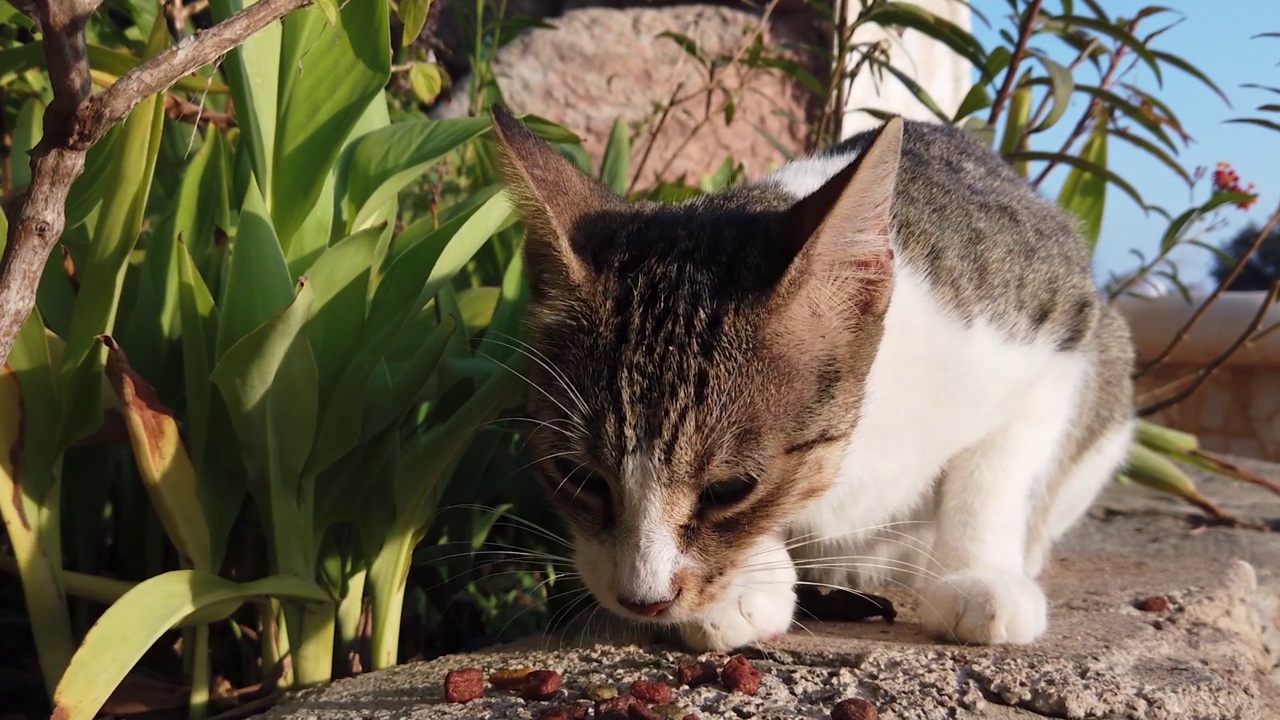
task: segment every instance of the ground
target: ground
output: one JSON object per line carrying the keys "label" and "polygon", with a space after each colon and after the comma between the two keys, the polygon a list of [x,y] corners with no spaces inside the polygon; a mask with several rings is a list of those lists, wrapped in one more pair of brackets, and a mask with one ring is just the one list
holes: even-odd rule
{"label": "ground", "polygon": [[[1260,720],[1280,717],[1280,536],[1267,530],[1280,527],[1280,499],[1257,487],[1206,478],[1202,487],[1252,528],[1209,526],[1182,502],[1137,487],[1110,488],[1063,544],[1045,580],[1051,603],[1050,632],[1028,648],[980,648],[940,644],[920,634],[909,596],[894,597],[901,613],[891,627],[880,620],[851,624],[808,624],[783,640],[747,652],[766,677],[755,697],[731,693],[718,685],[677,691],[676,703],[708,720],[826,718],[836,700],[858,696],[876,703],[884,720],[1056,718],[1090,718],[1164,720]],[[634,679],[673,680],[675,664],[688,655],[661,645],[636,646],[606,635],[588,637],[576,630],[553,637],[537,637],[484,653],[452,656],[362,676],[286,699],[267,716],[276,720],[406,718],[438,719],[533,718],[549,703],[525,702],[513,694],[490,689],[484,698],[464,705],[443,703],[441,682],[447,670],[468,667],[494,669],[530,666],[558,669],[566,680],[561,702],[576,700],[589,685],[610,684],[622,689]],[[1150,613],[1134,606],[1148,597],[1165,597],[1169,609]],[[1277,466],[1254,466],[1278,478]]]}

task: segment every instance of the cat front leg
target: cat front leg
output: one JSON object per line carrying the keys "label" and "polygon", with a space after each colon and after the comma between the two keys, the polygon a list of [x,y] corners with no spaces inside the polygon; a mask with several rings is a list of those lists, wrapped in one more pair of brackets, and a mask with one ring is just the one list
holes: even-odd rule
{"label": "cat front leg", "polygon": [[1032,392],[1021,409],[999,430],[947,463],[939,489],[934,553],[944,575],[923,585],[920,611],[926,630],[945,641],[980,644],[1026,644],[1035,641],[1047,628],[1047,599],[1036,581],[1026,573],[1026,546],[1034,496],[1056,465],[1071,409],[1073,383],[1055,377]]}
{"label": "cat front leg", "polygon": [[757,544],[742,561],[742,567],[730,577],[728,586],[722,597],[706,609],[696,621],[680,626],[680,634],[683,642],[695,651],[728,651],[784,635],[791,626],[796,604],[795,585],[798,575],[781,537],[769,537]]}

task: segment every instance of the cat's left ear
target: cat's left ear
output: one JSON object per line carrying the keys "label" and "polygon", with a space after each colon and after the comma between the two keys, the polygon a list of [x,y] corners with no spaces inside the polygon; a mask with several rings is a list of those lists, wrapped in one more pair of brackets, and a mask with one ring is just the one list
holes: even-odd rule
{"label": "cat's left ear", "polygon": [[820,298],[846,298],[857,304],[858,313],[882,313],[887,307],[892,284],[893,252],[891,241],[892,204],[899,170],[904,121],[897,116],[887,122],[857,159],[834,176],[815,192],[791,207],[789,220],[790,238],[796,243],[794,269]]}
{"label": "cat's left ear", "polygon": [[535,294],[554,294],[567,288],[580,287],[588,281],[588,270],[580,255],[584,222],[598,213],[625,209],[623,200],[593,178],[587,176],[500,105],[491,107],[492,126],[500,149],[502,173],[517,209],[527,228],[524,253],[531,288]]}

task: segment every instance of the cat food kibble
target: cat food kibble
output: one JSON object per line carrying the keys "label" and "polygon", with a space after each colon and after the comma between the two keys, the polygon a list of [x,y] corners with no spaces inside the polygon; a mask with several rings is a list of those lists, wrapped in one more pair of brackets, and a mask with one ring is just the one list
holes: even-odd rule
{"label": "cat food kibble", "polygon": [[860,698],[852,698],[843,700],[836,704],[831,713],[831,720],[877,720],[878,716],[877,708],[872,703]]}
{"label": "cat food kibble", "polygon": [[490,674],[489,679],[490,684],[498,689],[505,690],[520,690],[523,686],[524,680],[527,676],[535,671],[535,668],[529,667],[516,669],[500,670]]}
{"label": "cat food kibble", "polygon": [[587,706],[578,704],[554,706],[542,709],[537,716],[539,720],[585,720],[588,712]]}
{"label": "cat food kibble", "polygon": [[585,694],[587,698],[593,701],[600,702],[618,697],[618,692],[615,687],[606,685],[598,685],[588,688]]}
{"label": "cat food kibble", "polygon": [[664,720],[663,717],[654,711],[646,707],[641,703],[638,702],[628,707],[627,714],[628,720]]}
{"label": "cat food kibble", "polygon": [[701,716],[692,713],[685,716],[682,720],[701,720]]}
{"label": "cat food kibble", "polygon": [[1171,606],[1168,600],[1165,596],[1151,596],[1138,601],[1135,605],[1136,608],[1144,612],[1155,613],[1164,613],[1170,610]]}
{"label": "cat food kibble", "polygon": [[561,686],[561,679],[558,673],[552,670],[538,670],[530,673],[523,678],[520,695],[524,700],[548,700],[555,696]]}
{"label": "cat food kibble", "polygon": [[686,711],[682,706],[671,704],[663,704],[651,708],[653,712],[665,720],[683,720],[687,715]]}
{"label": "cat food kibble", "polygon": [[680,684],[691,687],[695,687],[716,682],[719,678],[719,673],[715,663],[709,660],[703,661],[691,661],[682,663],[678,666],[677,675]]}
{"label": "cat food kibble", "polygon": [[630,695],[646,703],[657,705],[662,705],[670,703],[672,698],[672,688],[663,683],[641,680],[637,680],[630,684]]}
{"label": "cat food kibble", "polygon": [[597,703],[595,707],[595,717],[599,720],[629,720],[628,712],[630,707],[641,704],[639,700],[629,695],[621,695]]}
{"label": "cat food kibble", "polygon": [[755,695],[761,684],[761,673],[755,669],[743,655],[734,655],[726,662],[721,671],[721,678],[728,689],[734,692],[750,695]]}
{"label": "cat food kibble", "polygon": [[452,703],[464,703],[483,697],[484,691],[484,675],[483,670],[476,668],[468,668],[447,673],[444,682],[445,700]]}

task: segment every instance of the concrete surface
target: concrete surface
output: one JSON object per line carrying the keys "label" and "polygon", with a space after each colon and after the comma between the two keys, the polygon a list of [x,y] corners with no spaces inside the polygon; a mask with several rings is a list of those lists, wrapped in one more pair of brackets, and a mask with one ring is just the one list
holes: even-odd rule
{"label": "concrete surface", "polygon": [[[937,643],[919,634],[910,597],[894,597],[901,611],[897,623],[811,624],[779,642],[749,652],[766,676],[756,697],[729,694],[718,685],[677,691],[677,703],[708,720],[826,718],[836,700],[859,695],[875,703],[886,720],[1063,718],[1246,720],[1280,718],[1280,537],[1265,530],[1280,527],[1280,498],[1254,487],[1207,478],[1202,488],[1254,530],[1205,525],[1200,514],[1179,502],[1142,489],[1118,486],[1109,490],[1061,548],[1046,582],[1052,607],[1049,634],[1033,646],[1018,648],[962,647]],[[534,718],[547,703],[526,703],[512,694],[489,690],[484,699],[463,705],[443,704],[441,682],[447,670],[478,666],[487,670],[526,666],[553,668],[565,676],[565,696],[572,701],[589,685],[610,684],[623,688],[634,679],[672,680],[676,663],[687,655],[669,648],[581,640],[577,629],[558,638],[536,637],[488,653],[448,657],[363,676],[289,698],[267,715],[281,720],[403,718],[427,719]],[[1134,601],[1159,594],[1172,603],[1169,612],[1148,613],[1133,608]],[[1262,467],[1270,477],[1280,477],[1275,465]]]}

